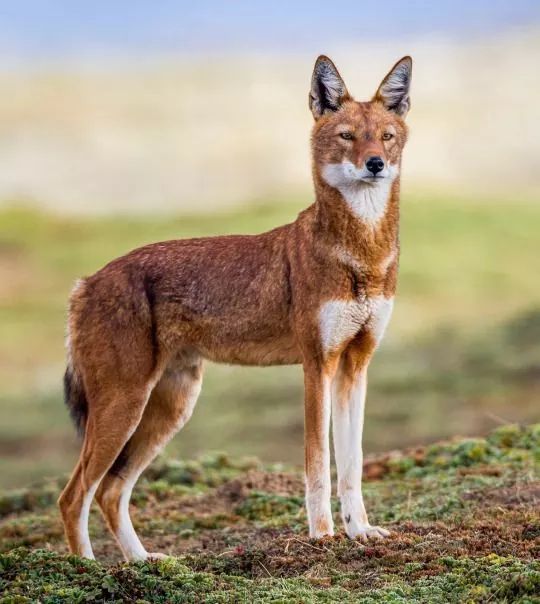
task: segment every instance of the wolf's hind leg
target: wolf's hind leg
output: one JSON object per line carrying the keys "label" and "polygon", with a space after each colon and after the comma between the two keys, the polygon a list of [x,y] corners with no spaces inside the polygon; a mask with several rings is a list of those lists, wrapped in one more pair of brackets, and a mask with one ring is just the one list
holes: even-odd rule
{"label": "wolf's hind leg", "polygon": [[173,364],[165,371],[152,392],[140,423],[99,486],[96,497],[108,526],[118,542],[126,560],[141,560],[163,556],[159,554],[149,554],[141,542],[135,531],[129,513],[129,503],[133,487],[140,475],[177,431],[181,429],[190,418],[200,391],[202,380],[202,364],[199,358],[191,357],[188,363]]}
{"label": "wolf's hind leg", "polygon": [[71,552],[87,558],[94,558],[88,531],[88,522],[90,507],[95,493],[101,481],[136,428],[140,420],[147,401],[146,388],[140,384],[139,388],[129,390],[121,388],[113,390],[104,390],[97,396],[92,396],[85,432],[84,442],[79,460],[71,477],[58,501],[62,516],[66,535]]}

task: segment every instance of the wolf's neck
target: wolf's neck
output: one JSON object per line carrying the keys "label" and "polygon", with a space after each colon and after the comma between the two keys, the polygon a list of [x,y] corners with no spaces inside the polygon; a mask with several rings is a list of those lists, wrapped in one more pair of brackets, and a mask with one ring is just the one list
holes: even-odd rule
{"label": "wolf's neck", "polygon": [[351,249],[360,249],[367,245],[371,246],[383,244],[390,246],[397,242],[399,222],[399,177],[392,182],[383,182],[372,185],[365,183],[356,183],[338,188],[332,187],[320,178],[315,180],[316,196],[317,220],[318,229],[323,232],[327,240],[337,242]]}
{"label": "wolf's neck", "polygon": [[350,208],[353,215],[368,226],[375,227],[381,220],[385,214],[390,200],[391,183],[385,181],[373,185],[360,182],[340,187],[339,191],[341,195]]}

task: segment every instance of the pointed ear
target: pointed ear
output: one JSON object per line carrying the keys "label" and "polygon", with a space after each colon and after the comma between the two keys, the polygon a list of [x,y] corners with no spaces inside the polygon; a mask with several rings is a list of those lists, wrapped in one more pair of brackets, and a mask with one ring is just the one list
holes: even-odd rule
{"label": "pointed ear", "polygon": [[333,63],[328,57],[321,55],[316,61],[313,72],[309,97],[309,106],[315,119],[319,119],[324,113],[331,111],[337,111],[343,102],[350,98],[347,89],[338,71]]}
{"label": "pointed ear", "polygon": [[390,111],[392,111],[404,118],[410,108],[410,103],[409,92],[412,73],[412,58],[409,56],[405,56],[397,62],[383,80],[372,100],[381,102]]}

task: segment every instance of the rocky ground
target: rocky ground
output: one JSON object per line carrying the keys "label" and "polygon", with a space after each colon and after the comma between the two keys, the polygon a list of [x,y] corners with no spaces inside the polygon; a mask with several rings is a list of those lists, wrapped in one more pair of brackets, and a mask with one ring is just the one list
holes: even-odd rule
{"label": "rocky ground", "polygon": [[484,439],[460,439],[407,451],[390,453],[368,460],[365,465],[365,497],[371,520],[392,530],[392,536],[384,541],[364,543],[349,541],[339,529],[335,538],[316,542],[307,538],[302,473],[298,469],[263,465],[252,459],[233,460],[224,455],[213,455],[190,462],[163,459],[154,465],[140,482],[133,497],[133,520],[148,550],[171,554],[171,558],[157,562],[126,564],[119,561],[119,553],[95,510],[92,514],[91,531],[97,563],[67,555],[55,500],[64,479],[0,495],[0,603],[44,602],[431,602],[540,602],[540,424],[532,426],[502,426]]}

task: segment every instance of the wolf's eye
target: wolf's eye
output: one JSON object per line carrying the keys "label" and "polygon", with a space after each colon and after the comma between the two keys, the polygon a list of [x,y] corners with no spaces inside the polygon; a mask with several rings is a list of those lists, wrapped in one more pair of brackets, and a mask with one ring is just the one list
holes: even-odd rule
{"label": "wolf's eye", "polygon": [[382,139],[386,141],[390,140],[395,136],[390,132],[384,132],[382,138]]}
{"label": "wolf's eye", "polygon": [[353,133],[349,132],[342,132],[341,134],[340,132],[340,137],[345,140],[353,140],[354,138],[354,137]]}

